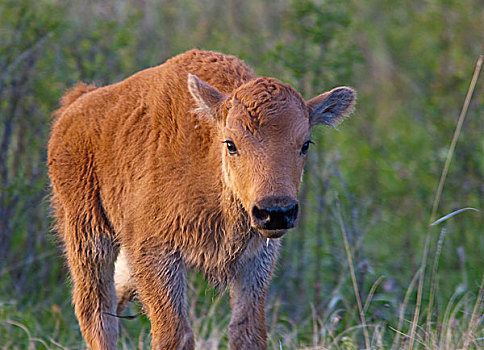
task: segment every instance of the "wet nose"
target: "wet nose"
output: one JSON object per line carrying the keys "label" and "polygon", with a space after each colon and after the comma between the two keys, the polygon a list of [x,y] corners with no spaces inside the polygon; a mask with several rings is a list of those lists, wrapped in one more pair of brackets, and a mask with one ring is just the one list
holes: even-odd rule
{"label": "wet nose", "polygon": [[251,212],[252,220],[255,227],[266,230],[273,230],[288,229],[294,227],[298,214],[298,203],[296,200],[284,198],[270,198],[254,203]]}

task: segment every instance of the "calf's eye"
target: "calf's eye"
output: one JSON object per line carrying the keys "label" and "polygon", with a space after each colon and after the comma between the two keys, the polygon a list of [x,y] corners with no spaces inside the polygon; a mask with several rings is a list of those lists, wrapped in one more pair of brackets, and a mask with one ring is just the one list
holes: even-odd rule
{"label": "calf's eye", "polygon": [[232,141],[228,140],[224,141],[224,142],[226,145],[228,152],[232,155],[237,154],[237,149],[235,145]]}
{"label": "calf's eye", "polygon": [[304,143],[301,149],[301,154],[303,155],[307,154],[307,153],[309,149],[309,144],[313,142],[310,141],[308,141]]}

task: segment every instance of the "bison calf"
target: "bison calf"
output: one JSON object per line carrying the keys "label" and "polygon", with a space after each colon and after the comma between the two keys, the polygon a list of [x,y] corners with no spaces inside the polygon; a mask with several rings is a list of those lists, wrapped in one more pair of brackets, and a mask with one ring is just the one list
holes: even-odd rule
{"label": "bison calf", "polygon": [[65,94],[55,117],[48,149],[48,160],[52,189],[52,205],[73,281],[73,302],[82,333],[92,349],[116,349],[119,320],[112,315],[135,294],[139,297],[151,321],[152,345],[154,349],[194,349],[194,338],[187,318],[186,301],[186,268],[202,270],[214,284],[227,286],[230,291],[232,314],[229,330],[230,349],[266,349],[266,333],[264,309],[265,296],[277,256],[279,240],[267,240],[280,237],[297,223],[299,211],[297,196],[310,140],[310,129],[317,124],[336,126],[351,112],[355,101],[355,91],[346,87],[337,88],[306,101],[290,86],[272,78],[259,77],[242,61],[234,57],[212,52],[193,50],[174,57],[160,66],[144,70],[119,83],[99,88],[81,83]]}

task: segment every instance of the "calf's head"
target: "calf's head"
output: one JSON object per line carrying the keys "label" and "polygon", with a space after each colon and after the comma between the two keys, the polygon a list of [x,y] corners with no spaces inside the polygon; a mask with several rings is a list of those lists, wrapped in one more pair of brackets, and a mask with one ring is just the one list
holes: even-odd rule
{"label": "calf's head", "polygon": [[196,103],[196,111],[199,116],[212,122],[219,135],[222,154],[222,168],[225,185],[242,204],[250,217],[252,226],[267,238],[278,238],[297,223],[299,208],[297,197],[302,176],[303,168],[311,141],[310,132],[312,127],[319,124],[336,126],[352,111],[355,100],[355,92],[347,87],[339,87],[306,101],[290,86],[272,78],[256,78],[239,87],[229,95],[224,95],[215,88],[194,75],[188,74],[188,88]]}

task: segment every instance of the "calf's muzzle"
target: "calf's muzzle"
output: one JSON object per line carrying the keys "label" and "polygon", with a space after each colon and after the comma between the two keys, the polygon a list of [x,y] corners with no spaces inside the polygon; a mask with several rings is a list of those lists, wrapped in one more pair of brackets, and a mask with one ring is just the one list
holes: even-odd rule
{"label": "calf's muzzle", "polygon": [[267,197],[260,201],[254,202],[250,210],[250,214],[253,226],[263,231],[278,230],[284,230],[289,229],[295,226],[299,212],[298,201],[288,197]]}

